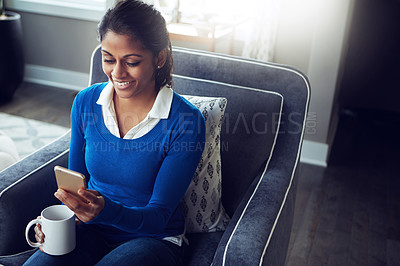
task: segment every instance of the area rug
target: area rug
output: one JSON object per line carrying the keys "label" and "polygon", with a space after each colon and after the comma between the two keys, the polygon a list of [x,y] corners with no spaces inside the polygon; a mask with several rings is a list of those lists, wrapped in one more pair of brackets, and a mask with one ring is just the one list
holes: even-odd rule
{"label": "area rug", "polygon": [[0,130],[2,131],[12,139],[16,145],[19,154],[20,160],[36,150],[49,143],[62,135],[70,129],[65,127],[64,127],[39,121],[8,114],[4,113],[0,113]]}

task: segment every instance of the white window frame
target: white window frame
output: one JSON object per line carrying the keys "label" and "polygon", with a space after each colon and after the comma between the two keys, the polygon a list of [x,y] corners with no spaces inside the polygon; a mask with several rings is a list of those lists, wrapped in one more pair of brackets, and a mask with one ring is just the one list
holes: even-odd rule
{"label": "white window frame", "polygon": [[104,11],[114,3],[114,0],[95,1],[91,0],[22,0],[7,0],[6,5],[7,9],[40,14],[54,16],[83,20],[88,21],[93,21],[98,22],[104,14]]}

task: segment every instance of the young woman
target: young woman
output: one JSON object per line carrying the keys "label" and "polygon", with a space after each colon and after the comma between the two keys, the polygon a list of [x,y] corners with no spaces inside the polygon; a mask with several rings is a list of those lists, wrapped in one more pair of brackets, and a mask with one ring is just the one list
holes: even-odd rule
{"label": "young woman", "polygon": [[[54,256],[38,251],[27,261],[28,265],[182,265],[185,246],[184,221],[179,204],[192,178],[204,148],[205,134],[205,123],[200,111],[171,89],[172,81],[171,74],[173,66],[171,46],[163,17],[153,7],[136,0],[126,0],[118,3],[115,7],[108,10],[98,26],[103,62],[103,69],[109,79],[108,83],[96,84],[80,92],[75,99],[71,112],[71,140],[69,158],[69,168],[82,173],[89,178],[88,189],[80,189],[78,197],[59,189],[54,195],[74,212],[79,220],[77,230],[77,245],[74,251],[62,256]],[[45,238],[39,225],[35,228],[37,241],[42,242]]]}

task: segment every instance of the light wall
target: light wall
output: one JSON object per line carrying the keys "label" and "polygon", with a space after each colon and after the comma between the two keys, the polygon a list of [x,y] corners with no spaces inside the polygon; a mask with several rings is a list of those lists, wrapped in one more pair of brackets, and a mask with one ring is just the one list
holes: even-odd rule
{"label": "light wall", "polygon": [[97,23],[93,22],[29,13],[17,11],[21,14],[22,20],[25,56],[27,64],[43,66],[53,68],[88,73],[91,53],[94,47],[98,46],[97,35]]}
{"label": "light wall", "polygon": [[327,0],[323,1],[315,0],[282,0],[282,4],[275,53],[274,62],[295,66],[309,77],[311,85],[311,101],[309,111],[308,127],[306,131],[305,140],[312,142],[317,154],[326,158],[313,158],[317,160],[327,161],[330,148],[332,144],[338,118],[336,102],[337,93],[340,82],[343,67],[342,63],[347,49],[347,36],[355,0]]}

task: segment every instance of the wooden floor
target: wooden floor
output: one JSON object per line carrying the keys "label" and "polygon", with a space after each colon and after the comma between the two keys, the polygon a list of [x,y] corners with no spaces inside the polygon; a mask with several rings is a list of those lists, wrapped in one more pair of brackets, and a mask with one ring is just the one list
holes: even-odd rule
{"label": "wooden floor", "polygon": [[[400,174],[397,168],[400,164],[400,117],[391,114],[366,112],[348,112],[341,117],[328,168],[324,168],[300,163],[300,170],[294,222],[287,260],[287,266],[318,265],[400,265]],[[0,105],[0,112],[4,112],[69,127],[69,113],[76,92],[31,84],[25,82],[17,92],[14,99],[11,103]]]}
{"label": "wooden floor", "polygon": [[31,83],[23,83],[16,92],[12,101],[8,103],[0,103],[0,112],[2,112],[37,120],[54,124],[66,127],[70,127],[70,119],[69,115],[73,100],[76,94],[76,91],[60,89]]}
{"label": "wooden floor", "polygon": [[397,168],[400,164],[400,116],[388,113],[365,111],[348,112],[341,117],[328,168],[322,168],[302,164],[296,201],[294,224],[292,231],[292,236],[286,264],[291,266],[314,265],[400,265],[400,174]]}

